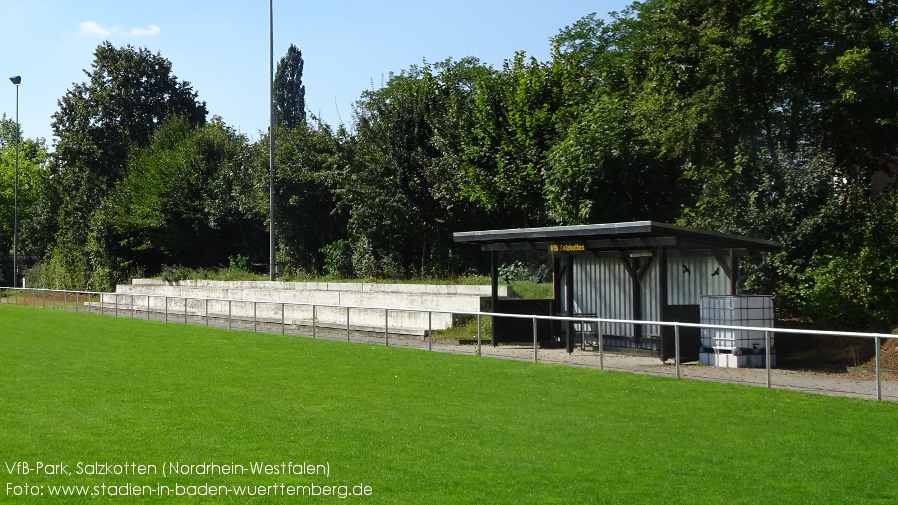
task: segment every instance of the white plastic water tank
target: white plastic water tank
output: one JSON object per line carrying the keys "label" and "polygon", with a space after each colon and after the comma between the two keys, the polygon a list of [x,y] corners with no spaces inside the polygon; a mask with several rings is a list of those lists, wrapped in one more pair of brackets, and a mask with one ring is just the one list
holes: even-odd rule
{"label": "white plastic water tank", "polygon": [[[748,295],[744,296],[701,296],[700,319],[702,324],[770,328],[774,327],[774,317],[772,297],[764,295]],[[702,347],[708,350],[733,352],[738,349],[744,351],[750,350],[755,353],[763,351],[765,344],[764,331],[733,329],[702,328],[701,333]]]}

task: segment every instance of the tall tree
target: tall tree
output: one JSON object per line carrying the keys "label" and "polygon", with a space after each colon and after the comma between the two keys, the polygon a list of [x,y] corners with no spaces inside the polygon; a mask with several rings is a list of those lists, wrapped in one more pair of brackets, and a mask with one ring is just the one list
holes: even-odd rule
{"label": "tall tree", "polygon": [[844,293],[858,300],[875,291],[873,272],[890,272],[896,263],[896,255],[879,246],[896,240],[882,234],[895,229],[886,218],[895,199],[889,194],[875,196],[871,190],[872,175],[892,171],[898,158],[898,63],[897,3],[860,0],[751,0],[649,0],[638,5],[617,25],[623,33],[637,34],[629,39],[635,118],[643,127],[643,138],[667,157],[680,160],[685,174],[699,186],[696,204],[687,206],[683,223],[778,240],[787,248],[767,261],[773,267],[758,277],[766,290],[779,294],[778,306],[793,309],[793,313],[821,320],[821,313],[834,320],[898,322],[894,307],[868,296],[869,303],[845,303]]}
{"label": "tall tree", "polygon": [[306,121],[305,102],[305,87],[302,82],[304,62],[301,53],[295,45],[291,44],[286,54],[278,63],[274,81],[275,119],[277,124],[293,128]]}
{"label": "tall tree", "polygon": [[158,53],[154,54],[144,48],[136,49],[131,46],[117,48],[107,41],[97,46],[91,71],[84,71],[89,81],[75,85],[59,101],[59,111],[53,114],[52,129],[57,139],[55,154],[57,163],[64,170],[86,171],[93,181],[104,193],[123,175],[126,160],[130,149],[147,144],[155,128],[169,117],[175,115],[183,116],[190,124],[204,124],[207,112],[205,103],[200,101],[188,82],[178,80],[172,72],[172,63]]}
{"label": "tall tree", "polygon": [[348,208],[350,238],[353,242],[355,269],[361,275],[434,275],[453,270],[452,260],[458,256],[450,233],[472,228],[482,215],[472,203],[458,200],[461,132],[470,128],[473,83],[488,70],[474,57],[457,61],[448,60],[431,65],[415,66],[398,74],[391,74],[386,86],[379,90],[365,92],[356,106],[357,124],[341,177],[340,203]]}
{"label": "tall tree", "polygon": [[231,256],[260,257],[257,244],[264,244],[262,219],[254,204],[251,159],[246,139],[215,117],[208,125],[193,128],[182,117],[172,117],[158,128],[147,146],[133,150],[128,160],[128,173],[108,195],[92,218],[89,249],[102,261],[95,261],[95,279],[106,274],[110,281],[132,269],[156,274],[165,264],[178,264],[196,268],[221,266]]}
{"label": "tall tree", "polygon": [[[24,240],[26,224],[34,220],[35,204],[39,198],[41,185],[46,175],[46,161],[48,157],[47,149],[42,138],[34,139],[24,138],[22,130],[18,129],[19,138],[16,146],[16,123],[4,114],[0,119],[0,263],[3,267],[0,277],[0,281],[11,282],[11,262],[14,238],[14,213],[16,174],[16,152],[18,148],[18,234],[19,244],[18,251],[20,255],[31,252],[31,243]],[[6,261],[10,259],[10,266],[6,266]]]}
{"label": "tall tree", "polygon": [[463,196],[487,209],[494,227],[540,226],[547,224],[546,207],[543,192],[547,168],[547,153],[558,137],[556,115],[562,103],[558,76],[551,67],[519,52],[512,60],[506,60],[501,70],[479,76],[474,87],[473,126],[463,140],[462,169],[466,177],[461,189]]}
{"label": "tall tree", "polygon": [[52,127],[56,140],[53,168],[53,186],[48,193],[49,206],[56,207],[56,234],[50,253],[66,271],[65,287],[82,287],[89,276],[89,271],[73,271],[90,267],[90,260],[85,256],[91,216],[104,197],[126,173],[126,162],[129,152],[148,143],[156,127],[171,116],[181,116],[191,125],[204,124],[207,113],[205,103],[200,101],[188,82],[179,81],[172,71],[172,64],[159,54],[129,46],[117,48],[107,41],[97,46],[91,71],[84,70],[89,81],[75,85],[59,101],[59,111],[53,115]]}
{"label": "tall tree", "polygon": [[[345,236],[345,219],[335,209],[334,180],[341,144],[340,131],[336,134],[325,124],[315,121],[298,124],[295,128],[276,127],[275,163],[278,168],[275,183],[275,199],[277,211],[276,229],[278,262],[293,272],[319,272],[322,267],[320,249],[330,243]],[[256,187],[267,189],[264,193],[256,192],[258,209],[267,209],[269,195],[267,191],[268,186],[269,138],[264,134],[255,145]],[[267,215],[267,210],[259,211]]]}

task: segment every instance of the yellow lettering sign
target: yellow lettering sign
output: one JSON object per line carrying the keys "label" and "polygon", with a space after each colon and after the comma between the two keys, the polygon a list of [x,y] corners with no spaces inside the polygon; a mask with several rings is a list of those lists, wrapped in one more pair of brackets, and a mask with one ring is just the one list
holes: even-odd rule
{"label": "yellow lettering sign", "polygon": [[550,244],[550,252],[578,252],[586,250],[584,244]]}

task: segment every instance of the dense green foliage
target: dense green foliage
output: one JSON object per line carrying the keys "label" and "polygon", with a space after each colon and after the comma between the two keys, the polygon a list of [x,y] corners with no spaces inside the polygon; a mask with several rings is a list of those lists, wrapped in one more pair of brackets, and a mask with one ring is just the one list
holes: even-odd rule
{"label": "dense green foliage", "polygon": [[[277,259],[291,274],[402,278],[448,276],[484,269],[485,255],[452,242],[453,231],[652,219],[780,241],[785,250],[766,259],[768,267],[750,279],[748,289],[775,294],[780,313],[844,327],[880,327],[898,324],[898,232],[895,166],[898,150],[898,3],[857,0],[768,1],[764,0],[644,0],[605,21],[592,14],[576,21],[551,38],[552,58],[543,63],[519,52],[495,69],[472,57],[415,65],[390,75],[382,87],[364,92],[356,104],[353,124],[335,128],[305,115],[302,54],[292,45],[278,66],[276,152]],[[158,274],[164,265],[215,269],[240,254],[252,270],[267,262],[268,134],[253,143],[218,120],[205,125],[205,108],[189,85],[172,76],[170,62],[143,49],[119,48],[101,44],[87,83],[77,85],[62,98],[54,122],[57,149],[37,190],[25,240],[56,287],[90,286],[101,289],[137,273]]]}
{"label": "dense green foliage", "polygon": [[40,212],[39,205],[42,190],[46,187],[46,177],[48,153],[43,139],[26,139],[20,129],[18,133],[18,145],[15,119],[8,119],[5,114],[0,119],[0,269],[0,280],[4,281],[4,285],[10,285],[12,278],[12,255],[14,236],[14,221],[16,194],[16,153],[18,149],[18,200],[19,254],[25,257],[33,248],[30,244],[35,234],[31,233],[30,225]]}

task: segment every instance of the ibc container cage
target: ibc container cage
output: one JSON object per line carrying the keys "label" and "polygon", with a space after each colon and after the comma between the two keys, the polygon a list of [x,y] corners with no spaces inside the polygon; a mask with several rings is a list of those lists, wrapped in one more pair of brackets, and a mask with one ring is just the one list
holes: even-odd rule
{"label": "ibc container cage", "polygon": [[[772,297],[764,295],[749,295],[745,296],[701,296],[700,317],[702,324],[770,328],[774,327],[774,317]],[[706,352],[727,352],[734,353],[738,350],[745,353],[761,353],[766,345],[764,331],[709,328],[701,328],[702,349]],[[771,334],[771,347],[773,347],[773,338]]]}

